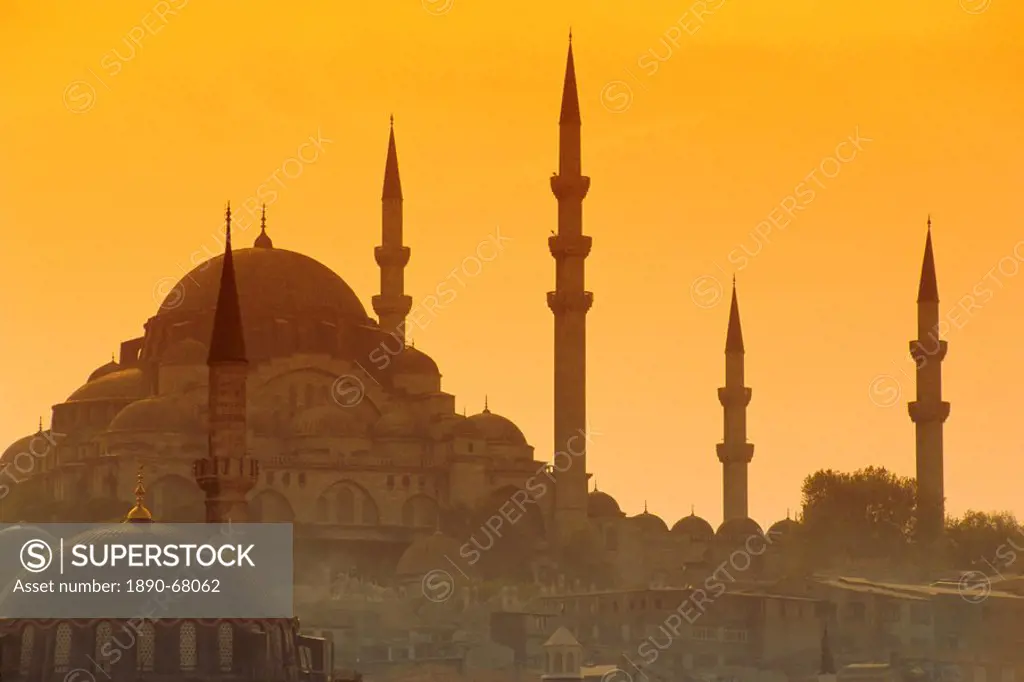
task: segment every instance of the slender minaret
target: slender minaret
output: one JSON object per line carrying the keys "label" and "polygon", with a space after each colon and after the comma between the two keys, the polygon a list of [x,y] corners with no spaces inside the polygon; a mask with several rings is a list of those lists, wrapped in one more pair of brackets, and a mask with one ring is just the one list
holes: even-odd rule
{"label": "slender minaret", "polygon": [[557,531],[564,539],[587,525],[587,497],[586,442],[587,430],[586,407],[586,315],[594,301],[592,293],[585,290],[584,263],[591,249],[591,238],[582,234],[582,204],[590,185],[590,178],[581,174],[581,121],[570,32],[568,53],[561,104],[558,172],[550,180],[552,191],[558,202],[558,234],[549,238],[549,248],[556,265],[556,290],[547,294],[548,304],[554,315],[554,453],[568,453],[571,459],[556,454],[556,487],[554,520]]}
{"label": "slender minaret", "polygon": [[207,457],[195,461],[194,474],[198,484],[206,495],[206,523],[244,522],[248,520],[247,494],[257,482],[259,473],[258,462],[248,455],[246,441],[246,389],[248,368],[231,245],[231,213],[229,204],[226,214],[225,249],[208,359],[209,375],[209,436]]}
{"label": "slender minaret", "polygon": [[916,364],[916,401],[909,403],[909,413],[916,429],[916,468],[918,495],[918,531],[920,539],[934,541],[942,535],[944,521],[943,424],[950,413],[950,403],[942,401],[941,378],[941,364],[947,354],[947,342],[939,339],[939,300],[931,232],[930,216],[917,299],[918,315],[918,338],[910,342],[910,353]]}
{"label": "slender minaret", "polygon": [[723,500],[724,510],[723,521],[748,517],[748,465],[753,456],[754,444],[747,442],[746,425],[746,409],[752,397],[752,390],[744,386],[744,350],[735,280],[734,278],[725,352],[726,379],[724,387],[718,389],[719,400],[724,412],[724,441],[716,446],[717,454],[723,468]]}
{"label": "slender minaret", "polygon": [[405,344],[405,320],[412,306],[412,298],[404,294],[404,270],[410,259],[410,249],[403,245],[403,202],[392,116],[382,193],[382,244],[375,248],[375,258],[380,270],[380,294],[372,297],[372,305],[379,318],[381,328],[399,338]]}

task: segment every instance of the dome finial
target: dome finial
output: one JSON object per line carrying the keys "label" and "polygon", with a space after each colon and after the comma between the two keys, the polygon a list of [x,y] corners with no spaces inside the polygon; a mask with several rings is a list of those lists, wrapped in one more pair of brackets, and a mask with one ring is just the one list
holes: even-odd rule
{"label": "dome finial", "polygon": [[483,413],[490,413],[489,408],[488,397],[485,393],[485,399],[484,404]]}
{"label": "dome finial", "polygon": [[647,514],[648,512],[648,507],[646,499],[644,502],[644,512],[642,513]]}
{"label": "dome finial", "polygon": [[786,517],[787,520],[790,520],[790,510],[791,509],[787,508]]}
{"label": "dome finial", "polygon": [[113,351],[111,354],[111,362],[115,362],[115,354]]}
{"label": "dome finial", "polygon": [[927,226],[929,231],[931,230],[932,222],[930,213],[929,212],[927,219]]}
{"label": "dome finial", "polygon": [[266,203],[262,204],[261,217],[261,230],[254,243],[254,248],[262,248],[273,249],[273,243],[266,231]]}
{"label": "dome finial", "polygon": [[146,490],[144,485],[143,472],[143,466],[139,464],[136,480],[136,486],[134,490],[135,500],[135,505],[128,513],[124,522],[152,522],[152,515],[145,505],[145,498]]}
{"label": "dome finial", "polygon": [[597,482],[595,477],[594,482],[594,488],[593,492],[599,492]]}
{"label": "dome finial", "polygon": [[691,505],[691,516],[695,516],[695,505]]}
{"label": "dome finial", "polygon": [[42,416],[39,417],[38,428],[38,433],[42,433],[43,431],[43,420]]}

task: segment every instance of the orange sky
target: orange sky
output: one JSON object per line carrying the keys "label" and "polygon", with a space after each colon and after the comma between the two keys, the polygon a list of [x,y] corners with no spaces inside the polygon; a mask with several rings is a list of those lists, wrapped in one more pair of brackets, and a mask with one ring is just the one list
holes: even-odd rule
{"label": "orange sky", "polygon": [[[394,111],[405,201],[408,293],[420,301],[499,227],[511,241],[414,340],[440,363],[445,388],[473,413],[489,394],[491,409],[517,420],[542,459],[551,448],[552,320],[544,298],[555,277],[546,241],[557,214],[547,181],[556,164],[557,122],[567,27],[573,26],[584,129],[584,171],[592,177],[583,229],[595,239],[586,277],[596,300],[589,317],[589,407],[595,436],[589,465],[599,485],[633,514],[647,504],[670,523],[694,507],[714,523],[721,519],[721,476],[713,445],[720,439],[726,305],[707,297],[738,268],[751,404],[751,516],[767,524],[799,506],[800,480],[815,468],[879,465],[912,474],[914,433],[904,405],[913,391],[907,343],[915,333],[915,297],[927,213],[933,214],[942,309],[951,321],[943,380],[952,412],[946,427],[946,508],[1012,509],[1024,515],[1017,485],[1024,476],[1018,388],[1024,384],[1024,282],[1012,253],[1024,234],[1019,201],[1024,153],[1022,76],[1024,5],[1010,0],[706,0],[691,11],[686,0],[521,2],[273,3],[265,0],[78,3],[14,0],[0,9],[0,213],[6,266],[1,269],[0,442],[34,431],[38,415],[68,395],[157,309],[154,292],[187,270],[192,252],[216,248],[225,199],[239,206],[312,136],[326,138],[315,160],[279,186],[268,217],[275,245],[312,255],[342,275],[369,308],[379,278],[371,250],[379,241],[379,202],[389,115]],[[847,163],[825,162],[813,200],[804,200],[785,230],[774,226],[755,257],[758,224],[778,217],[804,178],[856,132],[868,139]],[[955,313],[957,301],[984,281],[993,292],[967,313]]]}

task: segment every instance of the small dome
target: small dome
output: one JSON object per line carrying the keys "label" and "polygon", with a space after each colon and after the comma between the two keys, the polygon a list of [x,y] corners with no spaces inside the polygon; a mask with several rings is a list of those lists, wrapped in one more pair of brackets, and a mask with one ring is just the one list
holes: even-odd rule
{"label": "small dome", "polygon": [[440,372],[436,362],[424,353],[411,346],[408,346],[394,358],[393,370],[396,374],[427,375],[436,377],[440,377]]}
{"label": "small dome", "polygon": [[109,400],[139,398],[144,397],[146,392],[143,375],[139,368],[128,368],[113,372],[88,383],[78,389],[65,402],[70,402],[90,400]]}
{"label": "small dome", "polygon": [[768,535],[779,537],[789,536],[799,531],[800,527],[800,523],[788,517],[775,523],[768,529]]}
{"label": "small dome", "polygon": [[87,382],[91,382],[120,370],[121,366],[111,358],[111,361],[95,369],[89,376]]}
{"label": "small dome", "polygon": [[432,422],[429,427],[429,432],[430,436],[433,440],[440,441],[446,440],[452,437],[459,426],[467,420],[461,415],[450,414],[439,417]]}
{"label": "small dome", "polygon": [[108,429],[112,432],[137,431],[144,431],[166,433],[192,433],[202,430],[199,421],[171,398],[158,396],[133,402],[121,410],[112,421]]}
{"label": "small dome", "polygon": [[639,527],[645,532],[668,532],[668,525],[659,517],[646,511],[638,515],[628,518],[627,521]]}
{"label": "small dome", "polygon": [[467,421],[476,427],[486,440],[497,443],[510,444],[520,446],[526,446],[527,442],[521,430],[510,420],[502,416],[492,413],[486,407],[483,412],[469,417]]}
{"label": "small dome", "polygon": [[206,365],[209,353],[207,346],[199,341],[191,338],[187,338],[172,345],[161,357],[160,364],[167,366],[183,366]]}
{"label": "small dome", "polygon": [[458,424],[454,428],[452,432],[455,437],[470,439],[485,440],[486,436],[480,429],[479,425],[475,422],[468,418],[462,418]]}
{"label": "small dome", "polygon": [[[26,453],[40,455],[45,451],[44,446],[49,448],[49,442],[43,432],[38,432],[34,434],[20,438],[10,445],[0,456],[0,462],[12,462],[22,453]],[[43,442],[34,442],[42,438]]]}
{"label": "small dome", "polygon": [[715,533],[711,525],[704,519],[692,513],[690,515],[681,519],[672,527],[671,532],[680,534],[689,537],[692,542],[708,542],[714,537]]}
{"label": "small dome", "polygon": [[619,517],[624,516],[618,503],[608,494],[595,490],[588,494],[588,516],[596,518]]}
{"label": "small dome", "polygon": [[361,436],[366,435],[367,425],[360,421],[352,409],[330,403],[322,406],[312,408],[299,414],[295,423],[295,430],[297,434],[305,436],[340,437]]}
{"label": "small dome", "polygon": [[414,417],[404,409],[398,408],[384,413],[373,426],[373,435],[378,438],[389,439],[414,439],[421,436],[421,431]]}
{"label": "small dome", "polygon": [[718,529],[716,533],[716,538],[731,540],[734,539],[744,539],[753,535],[763,535],[763,531],[760,526],[756,522],[749,518],[735,518],[724,522]]}
{"label": "small dome", "polygon": [[399,578],[412,578],[443,570],[452,565],[449,557],[458,557],[460,550],[461,544],[450,537],[439,532],[435,533],[418,537],[413,542],[403,553],[398,562],[395,573]]}

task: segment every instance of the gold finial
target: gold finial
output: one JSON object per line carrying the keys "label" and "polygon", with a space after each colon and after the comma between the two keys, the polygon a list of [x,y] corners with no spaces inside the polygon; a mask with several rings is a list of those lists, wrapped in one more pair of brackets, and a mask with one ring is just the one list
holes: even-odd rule
{"label": "gold finial", "polygon": [[143,466],[139,464],[136,481],[136,486],[134,490],[135,500],[135,505],[128,513],[124,522],[151,522],[153,521],[151,512],[145,507],[145,496],[146,492],[144,484],[143,473]]}

